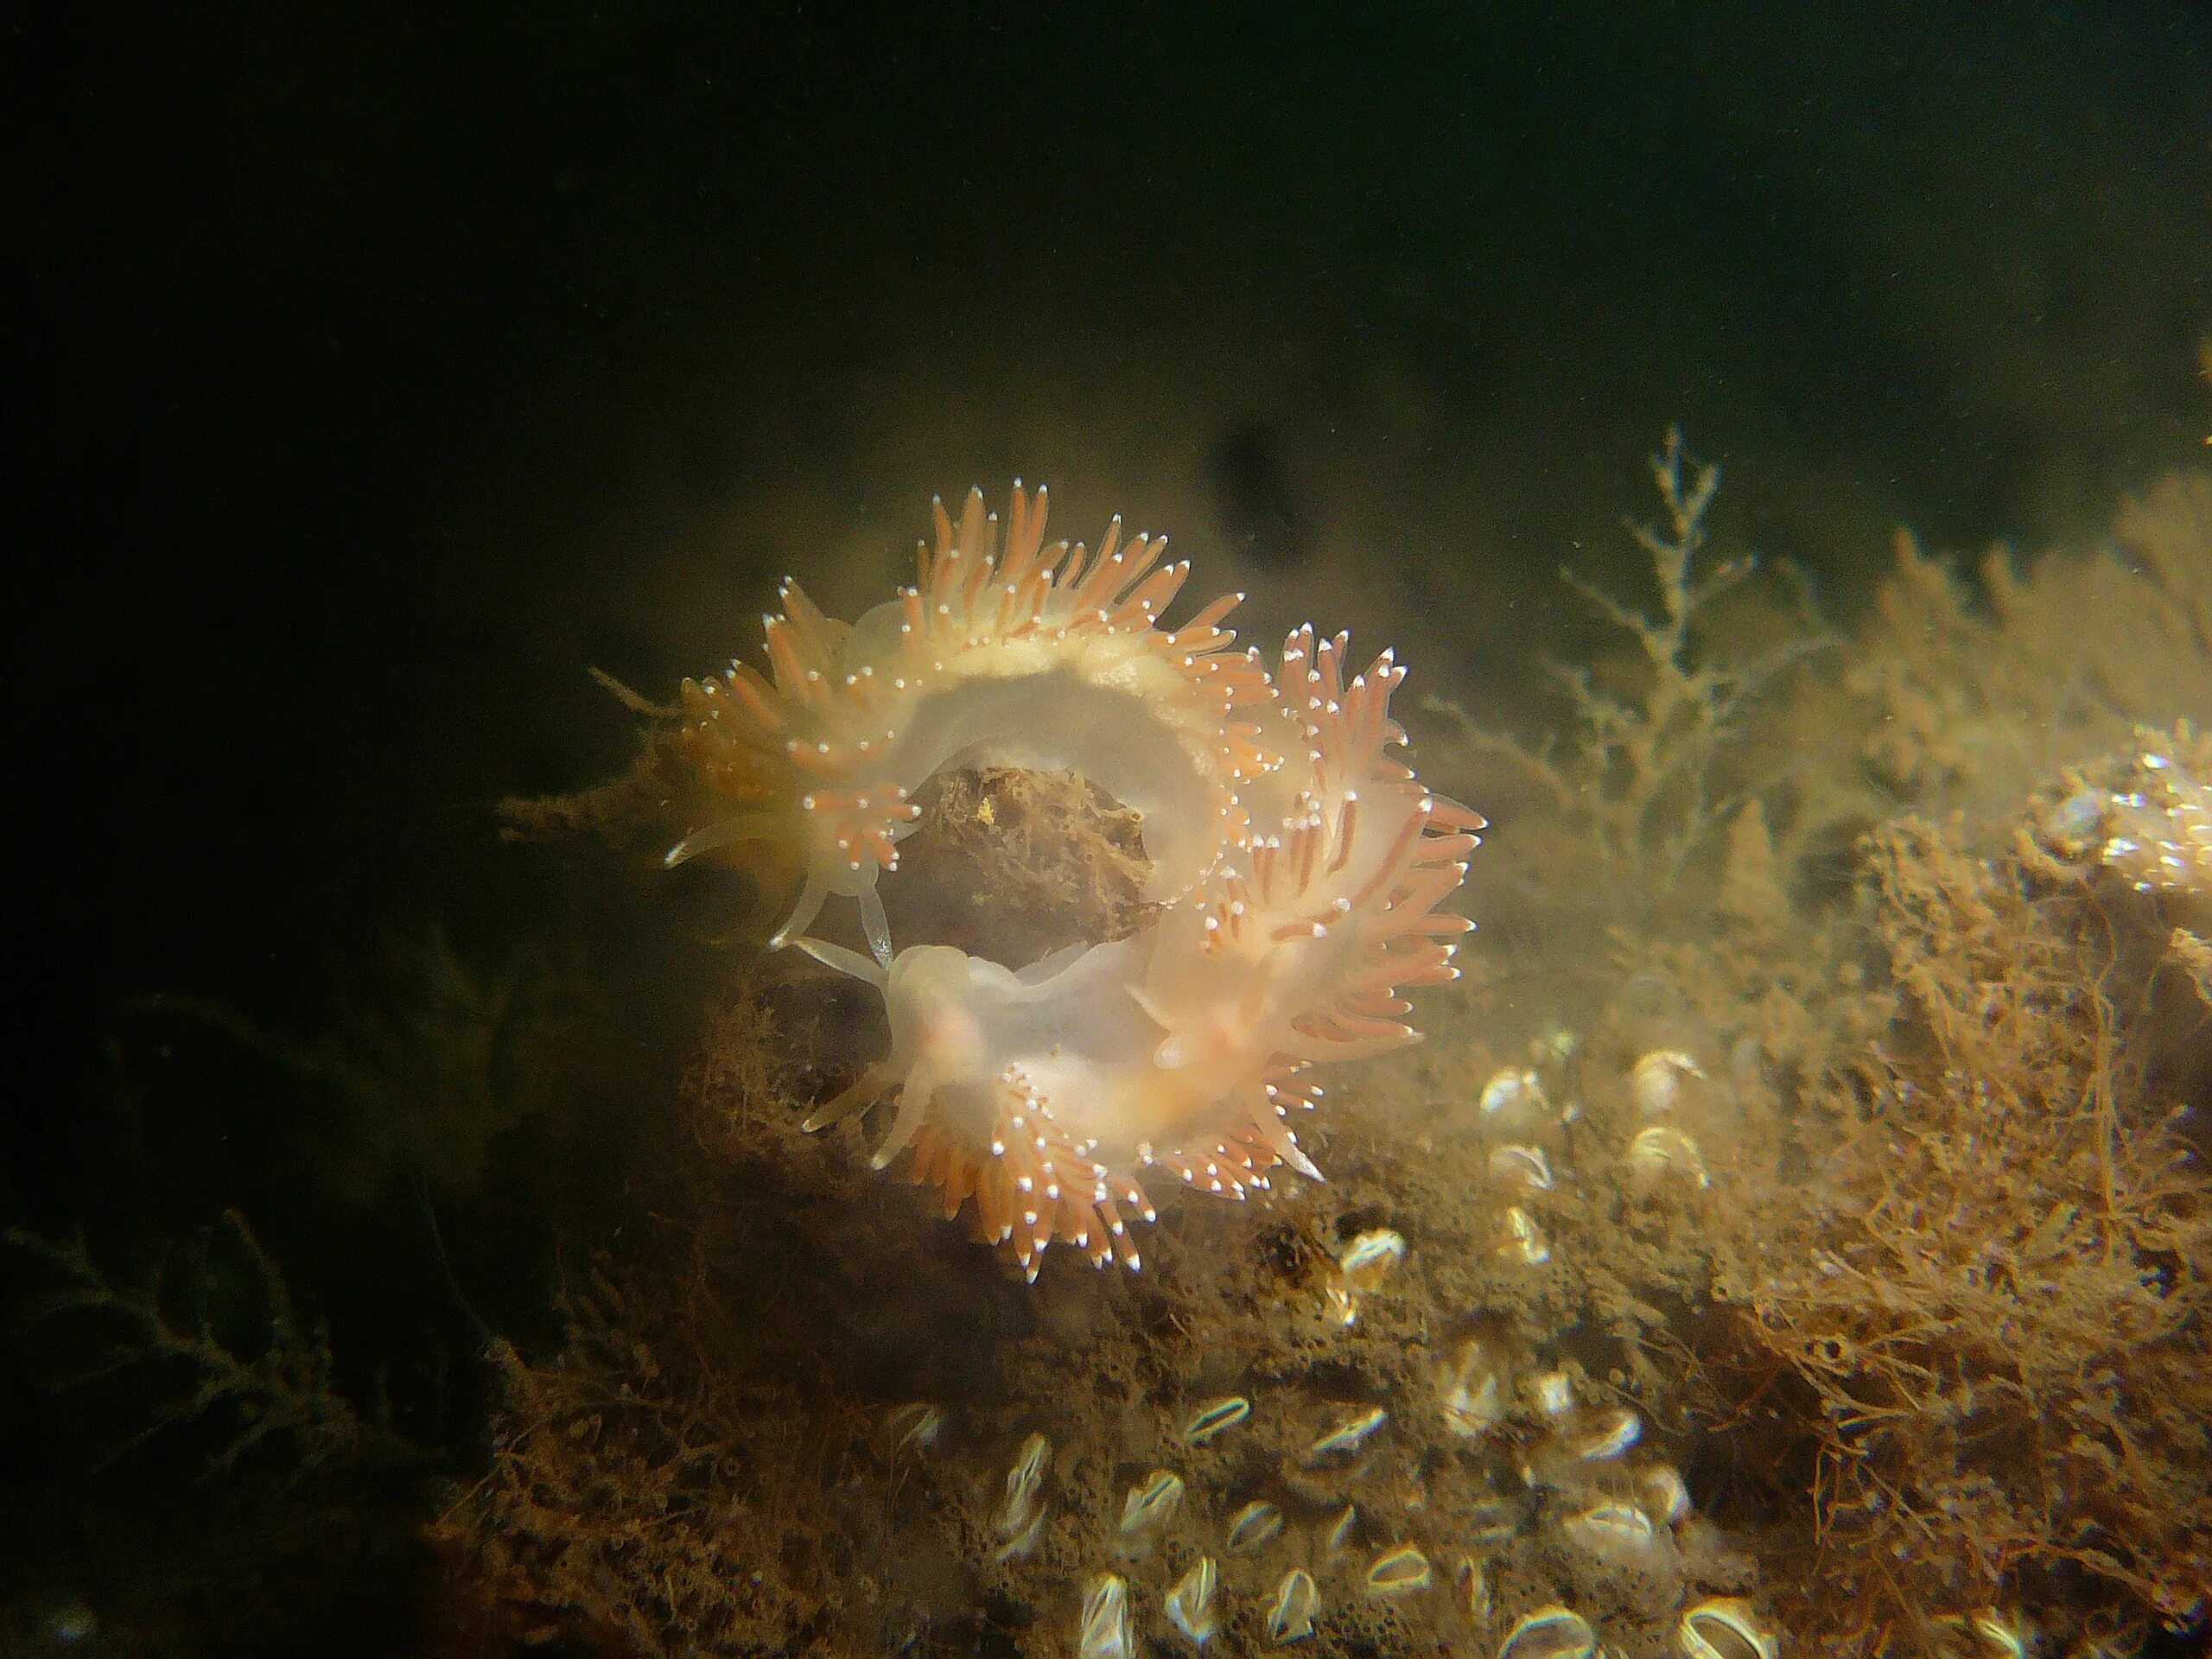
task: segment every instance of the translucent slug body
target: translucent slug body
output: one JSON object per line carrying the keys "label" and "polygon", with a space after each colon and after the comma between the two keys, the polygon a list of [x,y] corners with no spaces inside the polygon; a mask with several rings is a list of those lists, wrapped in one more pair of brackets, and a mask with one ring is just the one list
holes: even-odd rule
{"label": "translucent slug body", "polygon": [[[1415,1040],[1398,988],[1446,981],[1463,918],[1435,909],[1460,883],[1481,818],[1424,789],[1386,749],[1404,741],[1386,705],[1405,671],[1387,654],[1347,681],[1344,637],[1290,636],[1276,681],[1218,625],[1239,595],[1216,601],[1173,632],[1158,625],[1189,567],[1157,564],[1165,543],[1109,530],[1094,561],[1081,546],[1042,546],[1046,499],[1015,489],[1001,555],[996,519],[972,492],[957,528],[938,505],[936,550],[920,550],[917,584],[849,627],[825,618],[788,582],[784,615],[766,620],[772,682],[744,665],[683,688],[679,743],[709,798],[734,810],[693,830],[667,856],[671,863],[741,840],[791,841],[804,849],[806,874],[798,905],[774,936],[881,988],[889,1011],[893,1052],[807,1122],[818,1129],[896,1096],[895,1120],[874,1159],[878,1168],[909,1154],[911,1178],[939,1188],[948,1217],[969,1205],[977,1236],[1008,1246],[1032,1278],[1053,1238],[1136,1268],[1127,1216],[1153,1217],[1139,1172],[1158,1166],[1199,1189],[1240,1198],[1279,1162],[1320,1179],[1287,1120],[1320,1096],[1300,1075],[1313,1062],[1367,1056]],[[977,764],[1077,772],[1141,813],[1156,912],[1143,931],[1109,944],[1073,946],[1018,970],[938,944],[893,950],[875,885],[918,812],[909,798],[937,770]],[[874,959],[801,935],[831,893],[856,897]]]}

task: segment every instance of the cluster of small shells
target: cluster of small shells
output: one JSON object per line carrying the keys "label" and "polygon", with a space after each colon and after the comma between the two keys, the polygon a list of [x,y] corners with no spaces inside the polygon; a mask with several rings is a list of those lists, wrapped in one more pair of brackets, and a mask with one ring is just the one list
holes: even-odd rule
{"label": "cluster of small shells", "polygon": [[1630,1091],[1641,1118],[1650,1120],[1635,1132],[1624,1155],[1633,1179],[1647,1185],[1671,1179],[1683,1179],[1701,1190],[1711,1184],[1697,1141],[1675,1121],[1690,1084],[1707,1081],[1707,1072],[1689,1054],[1674,1048],[1648,1051],[1637,1060],[1630,1073]]}
{"label": "cluster of small shells", "polygon": [[[1552,1245],[1535,1211],[1535,1198],[1552,1191],[1559,1180],[1545,1138],[1580,1114],[1575,1103],[1554,1109],[1539,1069],[1510,1065],[1491,1075],[1478,1096],[1479,1123],[1491,1145],[1486,1160],[1489,1176],[1503,1194],[1496,1249],[1501,1259],[1535,1268],[1551,1260]],[[1694,1096],[1710,1093],[1707,1071],[1691,1054],[1677,1047],[1656,1047],[1643,1053],[1629,1069],[1626,1083],[1639,1122],[1621,1151],[1623,1166],[1632,1186],[1646,1193],[1677,1180],[1700,1191],[1712,1184],[1703,1153],[1682,1120]],[[1573,1036],[1560,1032],[1538,1046],[1539,1052],[1563,1059],[1573,1051]]]}
{"label": "cluster of small shells", "polygon": [[[1687,1592],[1726,1553],[1716,1530],[1694,1515],[1687,1486],[1676,1468],[1645,1450],[1643,1421],[1632,1408],[1585,1401],[1572,1370],[1520,1362],[1480,1340],[1469,1340],[1439,1372],[1436,1406],[1449,1433],[1472,1446],[1491,1443],[1511,1458],[1519,1485],[1478,1505],[1464,1539],[1478,1551],[1458,1559],[1453,1582],[1473,1623],[1491,1625],[1498,1612],[1497,1553],[1519,1538],[1533,1545],[1535,1562],[1569,1560],[1575,1581],[1608,1580],[1610,1603],[1643,1624],[1672,1616],[1676,1646],[1688,1659],[1774,1659],[1778,1644],[1745,1602],[1733,1596],[1708,1597],[1683,1608]],[[1599,1647],[1597,1624],[1583,1613],[1548,1599],[1521,1611],[1500,1645],[1500,1659],[1588,1659]],[[1520,1599],[1528,1599],[1527,1562],[1522,1561]]]}
{"label": "cluster of small shells", "polygon": [[[1355,1614],[1440,1622],[1485,1659],[1605,1659],[1669,1651],[1677,1659],[1779,1659],[1780,1637],[1752,1602],[1753,1568],[1694,1507],[1687,1484],[1620,1392],[1592,1387],[1571,1357],[1548,1343],[1529,1349],[1488,1329],[1449,1346],[1427,1395],[1394,1385],[1373,1401],[1337,1401],[1317,1416],[1310,1396],[1192,1400],[1160,1429],[1160,1466],[1115,1481],[1119,1500],[1075,1535],[1098,1558],[1068,1634],[1080,1659],[1134,1659],[1148,1646],[1202,1652],[1233,1625],[1236,1642],[1271,1649],[1348,1635]],[[1555,1262],[1546,1226],[1599,1127],[1611,1177],[1640,1195],[1705,1193],[1730,1164],[1709,1164],[1697,1135],[1722,1149],[1759,1063],[1749,1038],[1706,1065],[1677,1027],[1656,1018],[1578,1135],[1576,1039],[1557,1032],[1486,1079],[1475,1101],[1482,1169],[1497,1219],[1494,1255],[1516,1273]],[[2035,840],[2082,868],[2107,870],[2144,894],[2212,901],[2212,754],[2183,728],[2175,740],[2145,733],[2140,751],[2097,787],[2079,785],[2042,817]],[[1395,1229],[1371,1226],[1338,1244],[1308,1282],[1326,1323],[1348,1329],[1401,1278],[1411,1247]],[[1039,1549],[1052,1502],[1052,1445],[1032,1433],[1011,1456],[988,1526],[997,1561],[1014,1562]],[[1931,1628],[1983,1659],[2024,1659],[2032,1640],[2018,1617],[1990,1608],[1931,1618]],[[885,1440],[899,1453],[926,1454],[944,1422],[938,1408],[916,1403],[886,1417]],[[1272,1450],[1233,1477],[1211,1452],[1255,1432],[1255,1414],[1268,1421]],[[1433,1477],[1440,1464],[1452,1472],[1450,1494]]]}
{"label": "cluster of small shells", "polygon": [[1541,1136],[1557,1119],[1538,1070],[1510,1067],[1494,1073],[1477,1096],[1481,1128],[1494,1143],[1487,1159],[1488,1173],[1509,1198],[1499,1211],[1499,1230],[1495,1249],[1499,1258],[1532,1268],[1550,1261],[1551,1244],[1529,1202],[1537,1194],[1552,1192],[1557,1179]]}
{"label": "cluster of small shells", "polygon": [[[1693,1507],[1686,1484],[1621,1393],[1587,1383],[1570,1347],[1532,1346],[1479,1319],[1421,1381],[1402,1372],[1369,1397],[1317,1401],[1302,1387],[1191,1399],[1158,1410],[1148,1448],[1119,1447],[1103,1467],[1094,1447],[1056,1446],[1037,1431],[962,1473],[977,1542],[1021,1590],[1061,1599],[1064,1639],[1081,1659],[1132,1659],[1148,1648],[1271,1649],[1345,1639],[1395,1650],[1435,1625],[1487,1659],[1586,1659],[1671,1653],[1677,1659],[1778,1659],[1778,1638],[1748,1599],[1752,1568]],[[1495,1261],[1513,1275],[1560,1270],[1546,1225],[1581,1185],[1571,1164],[1600,1124],[1613,1149],[1601,1174],[1643,1194],[1702,1192],[1713,1179],[1693,1129],[1712,1134],[1732,1086],[1663,1035],[1623,1069],[1599,1117],[1586,1115],[1576,1085],[1591,1082],[1572,1034],[1561,1032],[1531,1046],[1529,1065],[1500,1069],[1480,1088],[1472,1113]],[[1371,1303],[1406,1294],[1410,1244],[1395,1229],[1373,1225],[1338,1242],[1306,1281],[1318,1330],[1357,1326]],[[878,1441],[893,1457],[935,1457],[945,1420],[938,1408],[916,1402],[886,1415]]]}
{"label": "cluster of small shells", "polygon": [[[1205,1650],[1241,1606],[1239,1632],[1255,1647],[1291,1649],[1315,1636],[1331,1602],[1459,1626],[1497,1659],[1593,1659],[1602,1652],[1648,1651],[1659,1631],[1681,1659],[1777,1659],[1778,1641],[1749,1603],[1726,1581],[1718,1531],[1694,1516],[1681,1475],[1648,1448],[1643,1420],[1626,1406],[1588,1400],[1574,1370],[1471,1339],[1455,1347],[1427,1398],[1338,1405],[1319,1416],[1293,1399],[1280,1403],[1275,1426],[1299,1428],[1278,1471],[1254,1494],[1250,1478],[1231,1482],[1217,1452],[1254,1433],[1255,1401],[1238,1394],[1190,1402],[1162,1431],[1162,1464],[1122,1487],[1118,1503],[1088,1530],[1105,1535],[1103,1570],[1089,1575],[1070,1634],[1080,1659],[1135,1659],[1154,1620],[1164,1640]],[[1454,1471],[1485,1470],[1487,1497],[1430,1506],[1399,1495],[1399,1518],[1423,1537],[1378,1535],[1362,1493],[1398,1413],[1434,1414],[1398,1438],[1459,1446]],[[1043,1433],[1029,1433],[995,1486],[988,1541],[1001,1565],[1038,1550],[1052,1503],[1053,1446]],[[1395,1230],[1375,1228],[1344,1242],[1323,1272],[1323,1306],[1339,1323],[1357,1322],[1363,1300],[1384,1293],[1409,1249]],[[915,1403],[887,1415],[881,1439],[897,1452],[927,1454],[944,1421],[938,1408]],[[1508,1141],[1500,1177],[1541,1192],[1551,1162],[1540,1145]],[[1643,1071],[1639,1099],[1698,1073],[1686,1057],[1664,1052]],[[1603,1605],[1571,1607],[1560,1585],[1608,1583]],[[1541,1098],[1541,1084],[1529,1072],[1514,1087]],[[1669,1177],[1704,1172],[1669,1158]],[[1641,1639],[1625,1644],[1626,1620]]]}
{"label": "cluster of small shells", "polygon": [[2185,723],[2171,735],[2145,732],[2131,773],[2118,789],[2082,786],[2047,813],[2042,825],[2044,839],[2069,858],[2091,858],[2141,893],[2212,899],[2212,786],[2194,774],[2183,756],[2194,743],[2193,735]]}

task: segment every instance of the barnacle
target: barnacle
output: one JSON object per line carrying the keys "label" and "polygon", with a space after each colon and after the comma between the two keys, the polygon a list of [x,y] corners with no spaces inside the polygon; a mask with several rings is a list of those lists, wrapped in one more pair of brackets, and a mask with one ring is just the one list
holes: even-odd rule
{"label": "barnacle", "polygon": [[1636,1444],[1642,1435],[1642,1421],[1635,1411],[1622,1408],[1594,1414],[1588,1424],[1572,1438],[1572,1446],[1576,1456],[1587,1462],[1617,1458]]}
{"label": "barnacle", "polygon": [[902,1405],[887,1414],[880,1426],[879,1442],[887,1456],[925,1451],[935,1444],[944,1426],[944,1414],[939,1407],[924,1401]]}
{"label": "barnacle", "polygon": [[1636,1505],[1614,1502],[1605,1502],[1570,1516],[1562,1524],[1564,1530],[1596,1554],[1647,1549],[1654,1543],[1656,1535],[1651,1518]]}
{"label": "barnacle", "polygon": [[1542,1112],[1548,1105],[1541,1077],[1534,1069],[1506,1068],[1494,1074],[1483,1086],[1478,1100],[1482,1113],[1504,1122],[1518,1123]]}

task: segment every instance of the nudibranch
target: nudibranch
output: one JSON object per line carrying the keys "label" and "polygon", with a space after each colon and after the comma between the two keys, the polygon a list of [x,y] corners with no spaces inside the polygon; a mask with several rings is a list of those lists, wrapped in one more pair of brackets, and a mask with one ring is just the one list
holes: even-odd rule
{"label": "nudibranch", "polygon": [[[893,1032],[891,1053],[806,1121],[816,1130],[895,1099],[894,1118],[873,1160],[937,1188],[948,1218],[968,1208],[978,1238],[1008,1247],[1032,1279],[1052,1240],[1137,1268],[1128,1219],[1155,1214],[1141,1183],[1154,1167],[1206,1192],[1242,1198],[1280,1163],[1320,1179],[1290,1122],[1322,1094],[1305,1076],[1313,1063],[1370,1056],[1416,1040],[1400,989],[1452,979],[1455,938],[1472,925],[1438,906],[1460,885],[1482,817],[1427,789],[1389,751],[1406,740],[1387,707],[1405,671],[1387,652],[1363,672],[1346,675],[1347,636],[1290,635],[1275,676],[1221,623],[1242,595],[1225,595],[1171,630],[1161,620],[1189,566],[1161,563],[1165,541],[1109,528],[1096,552],[1044,541],[1047,494],[1015,486],[1005,530],[973,491],[957,523],[937,503],[934,544],[918,547],[917,582],[849,626],[826,617],[788,580],[765,629],[769,675],[742,664],[682,688],[675,751],[696,771],[697,820],[666,856],[670,864],[744,841],[783,843],[804,855],[804,888],[775,936],[881,991]],[[876,886],[919,813],[913,792],[940,769],[978,764],[1074,772],[1141,813],[1153,912],[1137,933],[1012,968],[941,944],[893,945]],[[870,956],[804,935],[832,894],[856,899]]]}

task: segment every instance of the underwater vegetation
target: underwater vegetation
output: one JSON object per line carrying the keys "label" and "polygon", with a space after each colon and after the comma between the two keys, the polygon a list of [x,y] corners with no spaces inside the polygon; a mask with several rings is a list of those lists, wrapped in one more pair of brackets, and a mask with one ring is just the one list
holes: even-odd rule
{"label": "underwater vegetation", "polygon": [[2109,543],[2087,557],[2047,555],[2022,568],[2009,549],[1993,550],[1980,563],[1979,588],[1970,588],[1948,563],[1928,556],[1909,534],[1897,537],[1895,574],[1877,593],[1878,616],[1847,671],[1849,690],[1879,711],[1861,750],[1873,777],[1926,810],[1963,811],[1979,823],[2008,814],[2027,790],[2066,766],[2123,749],[2135,724],[2162,725],[2212,705],[2212,476],[2173,475],[2120,508]]}
{"label": "underwater vegetation", "polygon": [[[1576,581],[1630,648],[1565,673],[1561,734],[1548,744],[1446,709],[1426,768],[1494,813],[1466,903],[1484,921],[1460,984],[1426,994],[1427,1043],[1351,1067],[1297,1143],[1329,1176],[1250,1183],[1243,1205],[1163,1204],[1137,1275],[1094,1275],[1054,1254],[1007,1274],[874,1173],[870,1142],[821,1109],[898,1041],[860,952],[732,954],[683,1095],[690,1154],[655,1173],[639,1226],[569,1277],[559,1347],[504,1346],[493,1459],[438,1525],[461,1590],[493,1629],[629,1652],[1475,1653],[1510,1659],[1765,1659],[1784,1649],[1852,1654],[2126,1653],[2155,1631],[2202,1631],[2212,1560],[2203,1107],[2212,748],[2183,718],[2212,684],[2212,479],[2175,478],[2121,510],[2108,549],[1986,563],[1979,587],[1908,542],[1865,621],[1846,633],[1711,544],[1718,478],[1671,435],[1652,463],[1665,520],[1639,538],[1660,594],[1656,613]],[[893,938],[938,926],[981,955],[1142,937],[1159,862],[1122,796],[1044,754],[947,773],[912,798],[911,857],[960,868],[930,899],[884,900]],[[659,797],[637,783],[517,814],[530,827],[651,828]],[[670,764],[668,715],[655,715],[639,775]],[[768,887],[801,872],[748,858]]]}
{"label": "underwater vegetation", "polygon": [[1649,465],[1664,512],[1663,524],[1624,521],[1638,546],[1649,556],[1662,606],[1655,619],[1563,569],[1560,575],[1603,619],[1634,639],[1639,657],[1628,665],[1544,664],[1570,698],[1573,718],[1564,742],[1555,734],[1536,746],[1487,729],[1450,700],[1431,697],[1427,707],[1451,718],[1466,750],[1502,759],[1540,791],[1561,849],[1593,863],[1609,912],[1646,908],[1675,889],[1691,862],[1739,810],[1760,810],[1761,787],[1729,767],[1732,745],[1756,702],[1793,667],[1839,643],[1820,624],[1802,594],[1751,638],[1764,634],[1752,652],[1727,657],[1695,651],[1693,641],[1719,615],[1727,597],[1754,575],[1758,563],[1746,554],[1700,562],[1709,541],[1706,520],[1719,485],[1719,468],[1690,461],[1679,430],[1670,430]]}
{"label": "underwater vegetation", "polygon": [[[15,1491],[0,1556],[0,1651],[188,1655],[266,1650],[416,1650],[435,1573],[421,1528],[442,1484],[473,1447],[484,1386],[474,1356],[483,1323],[448,1259],[438,1213],[461,1217],[462,1266],[490,1318],[522,1325],[542,1293],[470,1271],[487,1255],[483,1210],[588,1226],[554,1152],[587,1140],[597,1090],[616,1077],[586,982],[572,962],[514,941],[481,957],[436,925],[388,935],[366,970],[340,976],[326,1029],[295,1036],[219,1000],[174,994],[136,1001],[118,1022],[99,1081],[68,1103],[99,1198],[73,1211],[67,1191],[8,1192],[10,1224],[0,1236],[0,1326],[10,1362],[0,1377],[21,1423],[8,1457]],[[524,1255],[533,1236],[518,1224],[501,1243]]]}
{"label": "underwater vegetation", "polygon": [[[1910,541],[1855,625],[1820,618],[1800,583],[1726,548],[1719,477],[1670,433],[1650,464],[1661,518],[1630,528],[1653,586],[1642,601],[1568,574],[1622,648],[1560,671],[1551,737],[1440,700],[1425,706],[1423,773],[1493,812],[1484,837],[1386,753],[1395,663],[1347,677],[1341,644],[1300,632],[1273,666],[1185,622],[1192,663],[1160,662],[1158,570],[1114,567],[1095,661],[1071,671],[998,615],[1049,615],[1073,552],[1046,569],[1041,516],[939,531],[915,594],[957,580],[957,651],[1034,652],[908,723],[890,852],[824,878],[819,931],[762,950],[849,822],[816,831],[758,716],[729,741],[732,697],[797,725],[847,637],[790,596],[783,676],[652,704],[634,771],[599,791],[508,808],[518,835],[606,834],[647,880],[752,883],[759,929],[704,953],[709,988],[673,1103],[606,1057],[607,1016],[581,963],[525,945],[479,957],[434,928],[401,939],[321,1036],[291,1037],[221,1003],[172,996],[143,1011],[195,1064],[287,1090],[286,1179],[349,1217],[403,1217],[461,1346],[395,1375],[372,1332],[327,1329],[279,1222],[232,1203],[175,1241],[21,1224],[7,1233],[18,1368],[95,1488],[136,1480],[174,1494],[147,1523],[56,1561],[19,1541],[0,1637],[36,1652],[92,1639],[183,1653],[269,1641],[365,1593],[419,1607],[455,1649],[684,1654],[1478,1654],[1482,1659],[2112,1655],[2203,1634],[2212,1567],[2212,1224],[2204,1178],[2212,998],[2212,478],[2173,477],[2120,508],[2107,546],[1960,571]],[[984,1194],[952,1138],[990,1132],[1035,1090],[1109,1167],[1158,1186],[1157,1221],[1044,1206],[1046,1163]],[[550,1325],[448,1259],[439,1224],[490,1196],[586,1243],[546,1249]],[[616,1122],[634,1141],[620,1204],[565,1208],[546,1148],[604,1147]],[[1166,976],[1126,1005],[1088,963]],[[1155,670],[1163,725],[1109,698]],[[1483,921],[1450,979],[1451,901]],[[481,1443],[442,1416],[486,1388]],[[955,974],[902,1001],[901,962]],[[1291,1067],[1335,1058],[1325,1103]],[[1239,689],[1197,698],[1211,652]],[[1054,1240],[1142,1270],[1101,1274]]]}
{"label": "underwater vegetation", "polygon": [[327,1329],[296,1303],[284,1275],[244,1216],[232,1210],[197,1233],[139,1249],[11,1226],[4,1234],[10,1286],[7,1333],[27,1381],[44,1395],[35,1416],[40,1444],[10,1460],[25,1468],[56,1461],[59,1478],[20,1491],[7,1523],[7,1567],[0,1577],[0,1648],[14,1655],[79,1651],[160,1655],[257,1650],[321,1618],[351,1618],[358,1629],[391,1630],[393,1604],[420,1575],[422,1548],[411,1537],[430,1460],[397,1422],[383,1381],[357,1401],[340,1382]]}
{"label": "underwater vegetation", "polygon": [[420,1182],[441,1199],[466,1198],[480,1187],[494,1142],[528,1126],[560,1137],[576,1134],[580,1095],[590,1087],[592,1014],[577,964],[556,963],[533,947],[518,945],[493,960],[476,962],[458,950],[444,927],[434,923],[416,931],[386,936],[372,976],[346,998],[344,1017],[329,1032],[302,1037],[272,1030],[234,1007],[207,998],[173,995],[156,1000],[153,1011],[201,1024],[236,1039],[309,1089],[317,1106],[301,1131],[312,1145],[307,1161],[341,1202],[367,1206],[398,1183]]}
{"label": "underwater vegetation", "polygon": [[232,1210],[179,1262],[166,1247],[118,1281],[95,1259],[80,1231],[54,1240],[23,1229],[8,1229],[6,1242],[43,1264],[52,1285],[25,1313],[55,1389],[75,1390],[137,1376],[160,1376],[145,1404],[144,1424],[102,1452],[102,1465],[126,1458],[162,1435],[203,1440],[201,1474],[221,1477],[263,1453],[286,1480],[360,1453],[372,1433],[334,1387],[327,1333],[304,1325],[293,1309],[283,1278],[243,1216]]}
{"label": "underwater vegetation", "polygon": [[[2180,1103],[2202,1095],[2208,1008],[2177,952],[2158,950],[2165,916],[2101,855],[2068,836],[2054,848],[2049,813],[2029,811],[2014,852],[1979,860],[1915,816],[1885,825],[1871,840],[1872,908],[1894,1008],[1880,1039],[1806,1096],[1792,1133],[1811,1175],[1739,1219],[1716,1287],[1739,1311],[1703,1372],[1732,1413],[1777,1391],[1795,1397],[1799,1440],[1770,1454],[1810,1480],[1809,1597],[1840,1650],[1873,1652],[1903,1641],[1970,1648],[1957,1623],[1986,1607],[2023,1635],[2057,1621],[2017,1611],[2082,1599],[2106,1604],[2068,1631],[2079,1643],[2133,1638],[2122,1605],[2183,1625],[2201,1617],[2212,1570],[2212,1504],[2202,1478],[2212,1415],[2212,1232],[2200,1152]],[[2202,766],[2212,750],[2146,736],[2145,760]]]}

